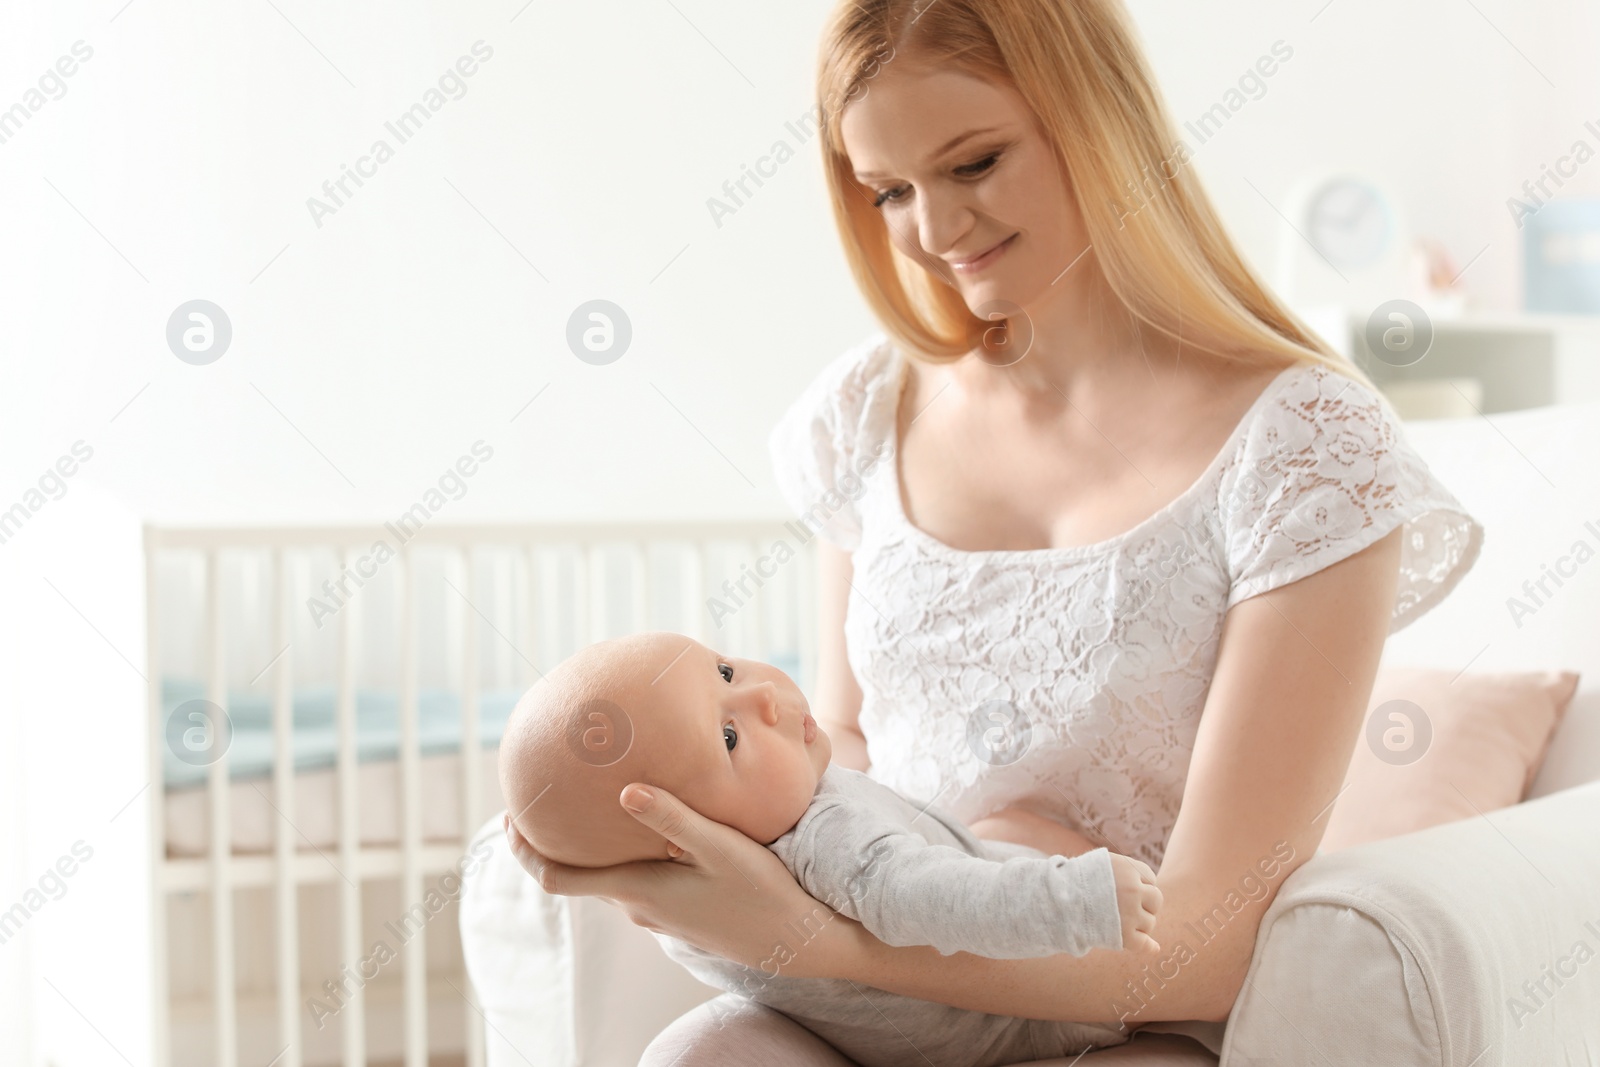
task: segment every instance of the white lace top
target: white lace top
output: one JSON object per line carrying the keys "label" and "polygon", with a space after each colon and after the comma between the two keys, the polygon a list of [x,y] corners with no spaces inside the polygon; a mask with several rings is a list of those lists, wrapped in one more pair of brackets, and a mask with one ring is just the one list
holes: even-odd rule
{"label": "white lace top", "polygon": [[783,415],[768,439],[777,481],[787,503],[820,535],[852,553],[854,573],[845,626],[848,660],[864,694],[859,721],[870,757],[870,776],[912,798],[936,804],[969,823],[1014,803],[1073,827],[1091,840],[1159,867],[1179,806],[1226,612],[1235,604],[1335,564],[1405,524],[1392,634],[1443,599],[1478,557],[1483,531],[1404,440],[1400,419],[1380,393],[1312,362],[1288,366],[1259,396],[1204,474],[1175,500],[1128,531],[1095,544],[1034,550],[965,551],[952,548],[911,524],[903,514],[897,474],[896,413],[908,359],[881,332],[833,359]]}

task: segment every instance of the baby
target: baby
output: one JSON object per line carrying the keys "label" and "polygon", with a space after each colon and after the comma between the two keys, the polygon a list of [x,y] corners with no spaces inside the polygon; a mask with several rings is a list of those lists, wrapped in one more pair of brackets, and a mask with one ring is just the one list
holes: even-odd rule
{"label": "baby", "polygon": [[[945,955],[963,951],[993,958],[1028,958],[1149,942],[1158,898],[1149,866],[1101,847],[1076,857],[1049,855],[1020,844],[979,840],[960,821],[930,804],[904,797],[863,773],[830,764],[831,743],[809,714],[804,694],[784,672],[764,663],[720,655],[685,635],[651,632],[600,642],[566,659],[522,697],[508,722],[498,757],[502,790],[518,831],[544,857],[572,866],[599,867],[639,860],[675,858],[676,848],[622,810],[617,797],[630,781],[658,785],[707,818],[734,827],[772,850],[811,896],[863,925],[887,945],[932,945]],[[981,1067],[1078,1054],[1089,1047],[1122,1044],[1131,1035],[1122,1027],[1015,1018],[950,1007],[840,980],[801,978],[749,968],[656,932],[665,952],[703,982],[765,1003],[805,1025],[863,1067],[888,1067],[936,1055],[941,1062]]]}

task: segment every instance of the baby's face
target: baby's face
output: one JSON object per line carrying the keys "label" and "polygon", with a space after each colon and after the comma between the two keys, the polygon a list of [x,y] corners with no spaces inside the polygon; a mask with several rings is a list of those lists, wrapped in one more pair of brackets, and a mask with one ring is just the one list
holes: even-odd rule
{"label": "baby's face", "polygon": [[637,779],[659,782],[702,815],[737,828],[755,840],[767,845],[792,828],[810,804],[819,778],[831,760],[831,741],[810,716],[806,699],[792,679],[778,668],[758,661],[722,655],[695,640],[675,633],[640,635],[650,649],[627,700],[648,714],[634,714],[637,744],[650,774]]}

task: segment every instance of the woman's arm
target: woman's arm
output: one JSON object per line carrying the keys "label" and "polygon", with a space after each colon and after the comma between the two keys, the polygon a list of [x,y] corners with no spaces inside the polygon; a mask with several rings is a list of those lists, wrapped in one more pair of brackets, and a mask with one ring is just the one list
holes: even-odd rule
{"label": "woman's arm", "polygon": [[975,1010],[1044,1019],[1137,1024],[1173,1019],[1226,1020],[1244,981],[1260,921],[1285,877],[1314,854],[1354,749],[1389,626],[1397,583],[1401,535],[1398,530],[1340,563],[1233,607],[1225,621],[1215,671],[1197,736],[1181,809],[1157,879],[1165,897],[1154,936],[1163,949],[1155,961],[1101,949],[1084,956],[1001,961],[963,954],[946,957],[927,947],[894,948],[842,926],[823,948],[846,955],[821,961],[823,977],[845,977],[887,990]]}
{"label": "woman's arm", "polygon": [[1004,841],[1028,846],[1049,854],[1074,857],[1101,847],[1071,828],[1018,807],[1006,807],[988,817],[974,821],[968,828],[978,839]]}
{"label": "woman's arm", "polygon": [[832,746],[832,762],[865,773],[869,766],[866,742],[857,722],[864,695],[848,664],[844,626],[853,568],[851,554],[820,538],[818,544],[819,567],[818,622],[820,630],[814,716],[828,735]]}
{"label": "woman's arm", "polygon": [[[635,922],[770,974],[851,979],[888,990],[969,1009],[1042,1019],[1141,1024],[1163,1019],[1227,1019],[1248,967],[1259,922],[1284,878],[1314,853],[1353,750],[1388,629],[1398,580],[1399,531],[1336,565],[1235,606],[1226,618],[1181,808],[1157,879],[1164,897],[1153,935],[1163,950],[1154,961],[1136,953],[1095,950],[1086,955],[1003,961],[921,947],[890,948],[803,891],[773,852],[732,828],[706,819],[660,789],[635,817],[673,843],[679,857],[588,870],[545,861],[506,823],[513,854],[548,893],[598,895],[612,900]],[[631,782],[621,794],[631,800],[646,790]]]}

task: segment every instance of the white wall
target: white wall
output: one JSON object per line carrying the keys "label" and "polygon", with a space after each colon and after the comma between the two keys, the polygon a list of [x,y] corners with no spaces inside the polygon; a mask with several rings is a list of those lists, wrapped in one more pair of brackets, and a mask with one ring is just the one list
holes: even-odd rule
{"label": "white wall", "polygon": [[[99,754],[133,742],[124,713],[141,698],[113,643],[139,661],[136,570],[108,582],[86,581],[96,533],[126,547],[129,529],[86,483],[100,484],[136,518],[227,523],[388,519],[406,509],[479,438],[495,450],[444,519],[758,516],[780,513],[764,443],[772,420],[823,362],[874,328],[845,270],[823,196],[815,146],[785,128],[807,112],[822,0],[447,4],[97,0],[92,5],[9,5],[0,17],[0,110],[12,107],[79,40],[93,53],[0,149],[0,195],[4,200],[0,512],[12,507],[80,439],[93,455],[1,550],[6,581],[31,592],[4,654],[74,675],[62,691],[81,703],[129,690],[70,739]],[[1179,121],[1199,116],[1280,38],[1295,55],[1197,156],[1197,166],[1252,261],[1269,271],[1280,221],[1247,181],[1276,201],[1306,168],[1352,168],[1390,181],[1417,230],[1438,236],[1462,264],[1486,248],[1466,279],[1485,308],[1520,306],[1519,243],[1504,201],[1600,117],[1597,0],[1230,0],[1224,3],[1130,0]],[[137,773],[86,760],[82,790],[45,781],[68,740],[40,726],[37,687],[6,700],[0,780],[0,908],[10,904]],[[494,52],[430,122],[319,228],[305,204],[480,39]],[[139,803],[117,825],[131,828],[51,911],[32,946],[0,945],[0,990],[11,1004],[50,937],[107,914],[93,874],[141,842]],[[594,297],[618,302],[634,323],[633,349],[613,366],[586,366],[565,349],[569,313]],[[194,297],[220,303],[234,324],[231,350],[209,367],[183,364],[165,346],[167,317]],[[706,201],[782,138],[799,152],[733,216],[715,224]],[[68,591],[112,641],[95,639],[42,583]],[[1600,161],[1563,191],[1600,192]],[[107,1026],[137,1045],[137,1013]],[[105,991],[85,977],[82,996],[101,1004]]]}
{"label": "white wall", "polygon": [[[771,513],[777,506],[763,440],[774,416],[823,361],[873,327],[845,271],[823,200],[815,143],[796,144],[784,123],[805,112],[816,34],[826,5],[651,4],[358,6],[115,3],[10,11],[1,41],[6,105],[80,38],[94,54],[0,151],[0,189],[11,209],[0,265],[7,295],[4,504],[80,438],[96,450],[83,475],[106,481],[137,510],[163,520],[244,521],[393,515],[409,505],[480,437],[497,452],[450,512],[463,518]],[[1352,0],[1207,4],[1133,0],[1155,66],[1179,120],[1197,117],[1279,38],[1296,54],[1219,134],[1198,149],[1197,165],[1251,259],[1269,270],[1278,218],[1244,180],[1276,200],[1304,167],[1343,166],[1388,177],[1418,228],[1439,235],[1462,264],[1488,246],[1466,277],[1489,308],[1519,305],[1518,251],[1505,200],[1577,136],[1600,79],[1584,42],[1595,40],[1600,4]],[[494,56],[346,205],[316,227],[305,204],[480,38]],[[622,304],[635,324],[633,349],[609,368],[580,364],[562,341],[569,311],[595,296]],[[183,365],[164,347],[165,322],[176,305],[200,296],[222,304],[235,326],[231,350],[209,367]],[[782,137],[800,153],[718,229],[705,201]],[[1598,162],[1568,188],[1600,185]]]}

